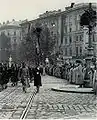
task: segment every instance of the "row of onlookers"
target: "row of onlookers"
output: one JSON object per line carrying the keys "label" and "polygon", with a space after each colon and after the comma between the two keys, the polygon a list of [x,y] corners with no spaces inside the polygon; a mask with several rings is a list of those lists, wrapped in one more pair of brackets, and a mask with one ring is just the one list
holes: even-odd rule
{"label": "row of onlookers", "polygon": [[61,78],[69,81],[69,83],[74,84],[80,85],[78,86],[80,87],[91,87],[97,91],[97,84],[96,86],[97,82],[97,74],[96,76],[97,72],[96,74],[97,70],[97,66],[92,64],[93,65],[85,64],[84,64],[80,62],[73,64],[67,63],[61,66],[55,65],[51,65],[48,67],[47,65],[46,69],[46,73],[49,75]]}

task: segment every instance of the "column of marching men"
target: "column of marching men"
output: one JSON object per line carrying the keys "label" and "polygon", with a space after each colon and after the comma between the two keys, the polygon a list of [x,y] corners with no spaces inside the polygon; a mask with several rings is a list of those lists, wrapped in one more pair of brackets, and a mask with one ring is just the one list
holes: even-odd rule
{"label": "column of marching men", "polygon": [[13,63],[10,68],[9,65],[6,63],[0,63],[0,91],[1,91],[7,88],[8,84],[8,82],[9,84],[10,82],[12,87],[17,86],[18,86],[19,81],[21,84],[22,82],[22,87],[24,92],[26,92],[27,87],[30,87],[30,82],[35,79],[34,83],[34,87],[35,85],[37,89],[37,92],[39,92],[39,88],[42,84],[41,83],[41,76],[43,73],[43,69],[40,65],[39,67],[38,65],[34,67],[30,65],[28,65],[24,62],[20,63],[22,64],[17,64]]}
{"label": "column of marching men", "polygon": [[[30,81],[31,83],[33,79],[34,81],[34,87],[35,85],[37,89],[37,93],[39,91],[39,87],[42,85],[41,82],[41,75],[45,73],[46,72],[48,74],[54,76],[59,77],[65,80],[69,81],[69,83],[74,84],[80,85],[78,86],[81,87],[92,87],[96,94],[97,92],[97,62],[94,66],[93,64],[91,65],[85,63],[83,64],[82,62],[70,63],[69,62],[64,64],[65,65],[59,66],[55,65],[51,65],[43,67],[42,65],[38,66],[39,65],[34,66],[32,65],[28,65],[23,62],[24,63],[18,64],[12,64],[10,68],[9,65],[5,63],[0,63],[0,89],[2,90],[7,88],[7,84],[10,83],[12,87],[17,86],[20,81],[22,84],[23,91],[26,92],[26,88],[29,87],[30,87]],[[44,69],[45,67],[45,71]],[[45,72],[43,72],[44,70]]]}

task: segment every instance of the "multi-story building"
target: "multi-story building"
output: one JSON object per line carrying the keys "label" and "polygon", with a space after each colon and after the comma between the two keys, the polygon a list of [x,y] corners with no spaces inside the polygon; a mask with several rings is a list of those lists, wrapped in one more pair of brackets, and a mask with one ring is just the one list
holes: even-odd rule
{"label": "multi-story building", "polygon": [[29,26],[29,24],[31,29],[31,27],[35,27],[38,25],[36,24],[41,25],[41,27],[45,26],[49,29],[51,36],[52,34],[53,39],[56,39],[55,49],[54,52],[57,51],[58,51],[58,47],[56,46],[60,46],[60,43],[62,42],[60,42],[62,38],[61,33],[62,28],[61,17],[60,12],[61,14],[61,10],[60,9],[57,11],[47,11],[43,14],[39,15],[39,18],[36,19],[31,21],[27,21],[27,20],[22,22],[21,27],[22,25],[22,39],[25,39],[25,36],[28,32]]}
{"label": "multi-story building", "polygon": [[[84,3],[76,4],[72,3],[71,6],[67,7],[65,7],[65,11],[57,10],[59,11],[46,11],[46,13],[38,16],[40,17],[36,19],[31,21],[25,22],[21,24],[22,28],[23,35],[25,35],[24,31],[26,30],[26,34],[28,32],[29,26],[29,22],[31,26],[35,26],[36,23],[39,23],[43,25],[47,25],[47,26],[52,34],[55,36],[57,36],[56,38],[56,42],[55,46],[54,53],[61,50],[61,57],[65,59],[72,58],[83,58],[85,56],[88,44],[88,29],[85,25],[84,28],[81,26],[80,25],[80,18],[83,13],[89,8],[89,3]],[[92,34],[92,45],[94,49],[94,54],[96,54],[97,46],[97,27],[95,27]],[[92,7],[96,12],[97,5],[96,3],[92,3]]]}
{"label": "multi-story building", "polygon": [[[84,29],[80,26],[80,19],[81,15],[86,11],[83,10],[87,10],[89,7],[89,3],[83,3],[81,4],[71,4],[71,6],[70,7],[66,7],[66,10],[62,13],[63,23],[63,39],[62,43],[64,55],[62,56],[68,57],[66,58],[73,57],[80,58],[84,56],[86,51],[86,48],[88,44],[88,30],[85,26]],[[92,34],[92,44],[94,48],[94,52],[96,52],[95,49],[96,51],[95,45],[94,45],[97,39],[97,32],[95,29],[94,32]],[[94,4],[93,2],[92,7],[95,11],[97,7],[97,4],[95,3]]]}
{"label": "multi-story building", "polygon": [[[22,22],[20,21],[15,21],[14,18],[11,22],[7,21],[6,24],[4,21],[3,24],[0,25],[0,35],[2,35],[2,34],[6,36],[6,38],[9,38],[10,42],[9,41],[10,46],[9,49],[6,49],[6,45],[4,49],[3,46],[0,46],[0,53],[2,53],[3,50],[3,54],[1,54],[0,55],[1,55],[0,58],[1,60],[0,61],[4,61],[7,60],[8,61],[9,54],[7,57],[7,54],[5,58],[3,57],[5,53],[6,55],[6,51],[10,51],[9,52],[12,57],[13,61],[16,61],[18,58],[18,49],[17,49],[21,39],[21,26],[19,24]],[[1,42],[3,42],[2,40]]]}

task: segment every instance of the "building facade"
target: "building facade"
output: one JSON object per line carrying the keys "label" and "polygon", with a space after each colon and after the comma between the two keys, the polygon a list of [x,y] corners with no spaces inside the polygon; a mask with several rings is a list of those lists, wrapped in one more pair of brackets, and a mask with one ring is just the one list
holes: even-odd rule
{"label": "building facade", "polygon": [[[87,47],[88,45],[88,29],[85,25],[84,28],[80,26],[80,18],[83,13],[89,8],[89,3],[83,3],[81,4],[74,4],[73,6],[67,7],[66,6],[66,10],[62,13],[63,19],[63,31],[64,31],[62,44],[63,48],[63,56],[67,57],[68,59],[69,57],[76,58],[83,58],[85,56]],[[92,34],[92,45],[94,49],[94,54],[96,49],[96,48],[95,44],[97,40],[97,27],[95,27],[95,29]],[[96,10],[97,6],[96,2],[95,4],[94,2],[92,5],[93,10]]]}
{"label": "building facade", "polygon": [[[20,21],[15,21],[14,18],[11,22],[7,21],[6,24],[4,21],[3,24],[0,25],[0,35],[3,35],[7,37],[5,38],[8,38],[10,46],[8,46],[10,47],[6,49],[6,45],[4,48],[1,44],[0,49],[0,56],[1,54],[0,58],[1,60],[0,61],[8,61],[8,58],[11,54],[13,61],[17,61],[18,57],[18,45],[20,44],[21,36],[21,26],[19,24],[22,22]],[[10,55],[6,55],[6,56],[4,59],[3,55],[4,56],[4,54],[6,54],[7,50]],[[1,42],[3,42],[2,39]],[[2,53],[3,51],[3,54]]]}
{"label": "building facade", "polygon": [[[21,25],[22,29],[22,40],[25,39],[25,38],[28,33],[29,29],[31,30],[31,28],[35,27],[34,28],[39,26],[40,24],[41,28],[42,28],[46,26],[48,28],[53,39],[55,39],[56,43],[55,44],[54,53],[59,50],[58,48],[60,47],[57,47],[61,45],[61,42],[60,42],[62,38],[61,33],[62,28],[61,15],[60,16],[61,11],[60,9],[57,11],[47,11],[44,13],[38,16],[40,17],[36,19],[31,21],[26,21],[28,20],[23,21]],[[29,27],[30,25],[30,28]]]}
{"label": "building facade", "polygon": [[[39,23],[48,27],[52,35],[55,36],[56,42],[54,50],[54,54],[55,53],[59,51],[59,53],[62,59],[66,60],[67,59],[78,58],[79,60],[79,58],[83,59],[85,57],[87,50],[89,36],[88,33],[88,29],[85,25],[84,27],[80,26],[80,18],[83,13],[89,8],[89,3],[84,3],[76,4],[72,3],[71,6],[65,7],[65,11],[57,10],[59,11],[47,11],[43,14],[39,15],[39,18],[36,19],[31,21],[27,21],[21,24],[22,28],[22,36],[25,36],[25,32],[27,34],[29,30],[29,23],[30,25],[30,26],[34,26],[34,28],[36,24]],[[97,55],[97,27],[95,27],[92,33],[92,45],[94,49],[94,55]],[[92,3],[92,6],[93,10],[97,11],[97,5],[96,3]],[[22,38],[23,40],[23,37]]]}

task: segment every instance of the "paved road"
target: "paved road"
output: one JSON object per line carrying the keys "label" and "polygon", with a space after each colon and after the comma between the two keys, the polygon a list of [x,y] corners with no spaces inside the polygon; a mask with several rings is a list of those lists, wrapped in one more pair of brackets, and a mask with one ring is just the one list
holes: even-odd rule
{"label": "paved road", "polygon": [[[39,93],[35,96],[34,101],[30,110],[27,116],[27,118],[41,119],[54,118],[52,119],[56,118],[60,119],[61,118],[66,118],[71,117],[76,118],[81,117],[85,117],[85,114],[87,114],[86,117],[88,117],[95,118],[96,114],[97,113],[95,113],[97,109],[96,106],[96,96],[92,94],[87,94],[71,93],[59,92],[51,91],[51,87],[54,86],[56,86],[62,84],[68,84],[65,81],[54,77],[50,77],[44,76],[42,80],[43,81],[43,85],[41,89],[40,88],[40,93]],[[91,115],[88,114],[92,113],[91,114]]]}
{"label": "paved road", "polygon": [[[32,103],[29,111],[26,118],[29,119],[41,119],[46,118],[44,119],[51,118],[58,118],[56,119],[65,118],[83,118],[88,117],[95,118],[96,116],[96,109],[97,111],[96,104],[96,96],[92,94],[84,94],[74,93],[56,92],[51,90],[51,88],[56,86],[64,84],[64,85],[67,84],[66,81],[61,79],[49,76],[43,76],[42,79],[43,86],[40,88],[40,92],[37,94],[36,95]],[[0,93],[0,118],[10,118],[15,119],[15,118],[19,119],[23,111],[26,106],[30,96],[34,89],[33,84],[32,82],[30,89],[29,87],[28,90],[26,94],[22,92],[22,89],[20,84],[19,87],[9,87],[5,90],[1,92]]]}

